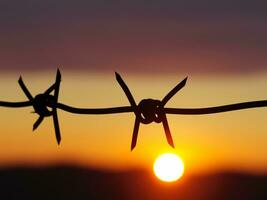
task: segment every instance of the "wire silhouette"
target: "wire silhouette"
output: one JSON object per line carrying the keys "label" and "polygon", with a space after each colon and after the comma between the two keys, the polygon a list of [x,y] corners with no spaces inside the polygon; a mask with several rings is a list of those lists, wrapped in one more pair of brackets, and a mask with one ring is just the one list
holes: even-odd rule
{"label": "wire silhouette", "polygon": [[163,122],[163,125],[168,144],[174,148],[174,145],[172,137],[170,131],[165,111],[164,112],[164,107],[167,102],[181,89],[185,86],[187,79],[186,77],[182,82],[181,82],[164,97],[163,100],[145,99],[141,100],[139,104],[137,106],[134,99],[130,91],[125,83],[121,77],[117,72],[116,74],[116,78],[118,82],[122,88],[128,99],[134,112],[136,117],[134,127],[132,138],[131,149],[132,150],[135,148],[137,140],[140,123],[147,124],[154,122],[159,123]]}
{"label": "wire silhouette", "polygon": [[[0,101],[0,106],[13,108],[33,106],[35,114],[36,112],[39,116],[33,126],[33,130],[37,129],[45,117],[53,117],[54,126],[57,143],[60,145],[61,137],[57,113],[57,109],[60,109],[70,113],[79,114],[94,115],[113,114],[134,112],[135,116],[135,120],[132,138],[131,149],[132,150],[136,147],[137,140],[140,123],[145,124],[149,124],[153,122],[162,123],[168,144],[174,148],[174,144],[169,127],[166,114],[193,115],[197,115],[212,114],[260,107],[267,107],[267,100],[244,102],[213,107],[197,108],[166,108],[165,106],[170,99],[186,85],[187,77],[176,85],[162,100],[142,99],[137,105],[128,87],[119,74],[115,72],[116,79],[128,99],[130,106],[126,106],[105,108],[77,108],[58,102],[59,91],[61,79],[61,74],[59,70],[57,70],[55,83],[52,85],[43,93],[37,94],[34,98],[31,94],[24,83],[21,76],[18,82],[21,88],[28,99],[28,101],[18,102],[12,102]],[[55,94],[51,95],[52,91]]]}
{"label": "wire silhouette", "polygon": [[[57,114],[57,109],[56,105],[58,99],[61,76],[59,69],[57,72],[56,79],[55,83],[47,89],[44,93],[36,95],[34,99],[24,83],[22,79],[22,77],[20,77],[18,82],[22,89],[24,93],[29,100],[34,109],[34,113],[38,113],[39,117],[33,126],[33,131],[38,128],[38,127],[41,123],[45,117],[53,116],[51,117],[53,117],[55,132],[57,143],[60,144],[61,138],[58,119]],[[51,106],[52,110],[49,110],[47,106]],[[53,96],[49,93],[53,92],[54,90],[54,94]]]}

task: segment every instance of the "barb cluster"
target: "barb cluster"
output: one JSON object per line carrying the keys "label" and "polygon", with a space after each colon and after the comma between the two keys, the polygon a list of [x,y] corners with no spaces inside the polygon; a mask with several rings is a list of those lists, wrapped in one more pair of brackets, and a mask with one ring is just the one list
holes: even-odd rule
{"label": "barb cluster", "polygon": [[167,114],[200,115],[232,111],[237,110],[260,107],[267,107],[267,100],[255,101],[224,105],[215,107],[199,108],[165,108],[165,106],[170,99],[180,90],[185,86],[187,79],[186,78],[176,85],[162,100],[143,99],[137,105],[129,89],[126,84],[118,73],[115,73],[117,80],[129,101],[130,106],[115,107],[107,108],[77,108],[58,102],[59,91],[61,79],[61,74],[58,69],[57,72],[55,83],[52,85],[43,93],[37,94],[34,98],[27,88],[22,79],[22,77],[19,78],[19,84],[25,95],[28,99],[28,101],[20,102],[10,102],[0,101],[0,106],[14,108],[32,106],[34,110],[34,113],[38,114],[39,116],[33,126],[33,130],[37,129],[45,117],[53,117],[56,138],[59,145],[62,138],[61,137],[57,113],[57,108],[68,112],[78,114],[112,114],[129,112],[133,112],[136,116],[134,126],[131,147],[131,151],[136,147],[137,140],[140,123],[145,124],[149,124],[153,122],[162,123],[168,143],[168,144],[174,148],[174,144],[169,127],[166,115]]}
{"label": "barb cluster", "polygon": [[[34,97],[31,94],[24,83],[21,76],[18,82],[26,96],[29,100],[33,107],[35,112],[39,115],[39,117],[33,126],[33,130],[37,129],[45,117],[53,116],[55,132],[57,141],[59,145],[61,138],[58,119],[57,114],[57,103],[58,99],[61,76],[60,72],[58,69],[55,83],[50,87],[43,93],[39,94]],[[54,96],[49,93],[53,92],[54,90]],[[53,108],[50,111],[49,108]]]}
{"label": "barb cluster", "polygon": [[158,123],[162,122],[167,140],[170,146],[174,147],[173,139],[172,138],[169,127],[166,115],[164,108],[165,104],[181,89],[185,86],[187,79],[187,77],[174,88],[160,101],[161,100],[145,99],[141,100],[139,104],[137,106],[134,99],[130,91],[125,83],[121,77],[117,72],[116,74],[116,78],[118,82],[124,91],[131,105],[136,116],[135,122],[132,139],[131,150],[135,148],[137,140],[138,132],[140,124],[140,123],[147,124],[154,122]]}

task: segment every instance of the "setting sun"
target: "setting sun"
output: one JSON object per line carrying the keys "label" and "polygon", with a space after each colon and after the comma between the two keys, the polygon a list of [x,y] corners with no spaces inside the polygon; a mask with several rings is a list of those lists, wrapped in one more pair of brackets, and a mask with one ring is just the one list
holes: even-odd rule
{"label": "setting sun", "polygon": [[173,182],[181,178],[184,172],[184,164],[181,158],[176,155],[176,154],[167,153],[159,156],[156,160],[154,164],[154,172],[157,178],[158,178],[163,181],[168,182]]}

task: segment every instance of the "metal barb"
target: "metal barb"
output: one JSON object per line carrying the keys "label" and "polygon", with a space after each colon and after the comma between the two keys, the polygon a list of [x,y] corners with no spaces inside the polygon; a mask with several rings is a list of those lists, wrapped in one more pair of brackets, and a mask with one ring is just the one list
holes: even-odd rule
{"label": "metal barb", "polygon": [[116,78],[120,85],[124,91],[132,107],[136,117],[134,127],[131,146],[131,151],[135,148],[137,142],[138,132],[140,124],[140,123],[147,124],[154,122],[159,123],[163,123],[163,125],[166,137],[169,145],[174,148],[174,145],[170,130],[169,128],[167,119],[166,114],[164,110],[164,105],[181,89],[185,86],[187,79],[187,77],[173,88],[163,99],[162,101],[158,100],[149,99],[145,99],[141,100],[137,107],[134,99],[128,87],[121,77],[118,73],[114,73],[116,74]]}
{"label": "metal barb", "polygon": [[[61,138],[57,113],[57,103],[58,99],[61,76],[59,69],[57,71],[56,79],[55,83],[48,88],[44,93],[39,94],[34,97],[31,94],[24,83],[22,79],[22,77],[20,77],[18,82],[24,93],[29,100],[30,105],[34,108],[34,112],[32,113],[36,113],[40,116],[39,117],[36,121],[33,126],[33,131],[37,129],[42,122],[45,117],[47,117],[52,116],[53,118],[54,125],[56,138],[57,139],[57,143],[60,144]],[[47,108],[52,107],[52,111],[51,111]],[[54,95],[52,96],[51,94],[54,90]]]}

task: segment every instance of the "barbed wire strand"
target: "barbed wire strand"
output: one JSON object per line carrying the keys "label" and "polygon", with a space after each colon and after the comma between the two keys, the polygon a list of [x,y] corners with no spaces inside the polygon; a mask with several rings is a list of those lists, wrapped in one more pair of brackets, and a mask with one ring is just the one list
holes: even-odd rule
{"label": "barbed wire strand", "polygon": [[[267,100],[262,100],[258,101],[254,101],[246,102],[231,104],[224,105],[212,107],[194,108],[163,108],[166,113],[166,114],[189,115],[196,115],[213,114],[232,111],[247,109],[265,107],[267,107]],[[113,107],[105,108],[79,108],[71,106],[61,103],[57,103],[55,107],[69,113],[78,114],[97,115],[114,114],[134,112],[134,109],[130,106]],[[2,107],[17,108],[28,107],[32,106],[32,101],[12,102],[0,101],[0,106]],[[51,108],[52,106],[47,105]]]}
{"label": "barbed wire strand", "polygon": [[[196,108],[166,108],[165,105],[173,96],[185,86],[187,79],[187,77],[175,86],[162,100],[144,99],[137,105],[128,87],[119,74],[115,73],[117,82],[118,82],[125,94],[131,106],[126,106],[103,108],[80,108],[71,106],[58,102],[59,89],[61,80],[61,75],[59,70],[57,70],[56,80],[54,84],[49,87],[46,91],[33,97],[22,80],[22,77],[19,78],[19,85],[28,99],[28,101],[14,102],[0,101],[0,106],[5,107],[14,108],[33,107],[35,114],[36,112],[39,116],[33,126],[33,130],[37,129],[45,117],[53,116],[53,118],[55,133],[58,145],[60,144],[61,138],[57,113],[57,109],[70,113],[76,114],[93,115],[119,114],[122,113],[134,113],[136,117],[133,130],[131,150],[135,148],[137,141],[139,127],[140,123],[147,124],[152,123],[150,122],[162,123],[168,143],[174,148],[174,144],[169,127],[166,114],[185,115],[199,115],[212,114],[247,109],[263,107],[267,107],[267,100],[253,101],[210,107]],[[54,95],[49,94],[54,90]],[[48,108],[53,110],[51,112]]]}

